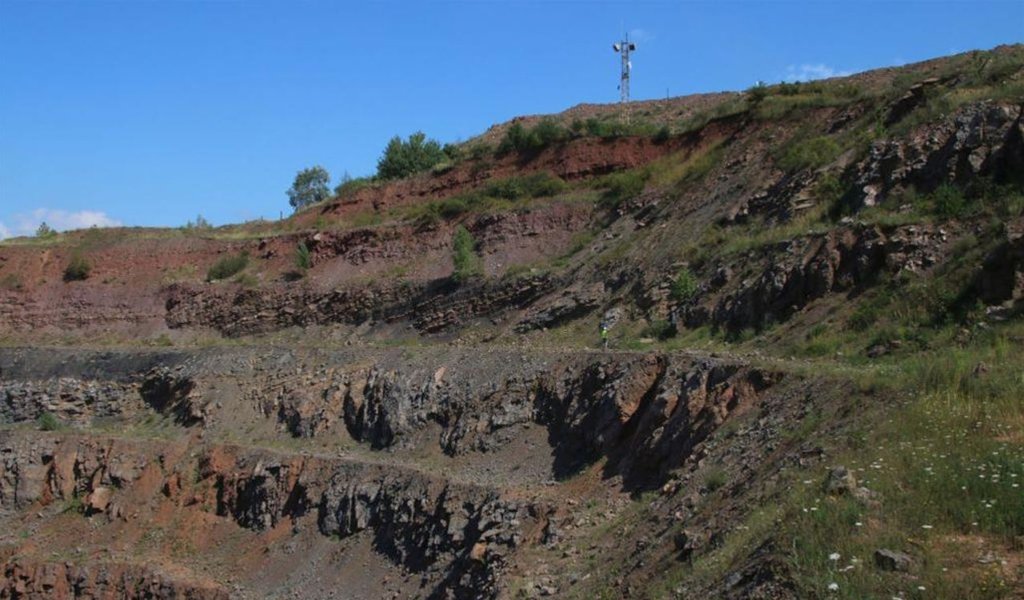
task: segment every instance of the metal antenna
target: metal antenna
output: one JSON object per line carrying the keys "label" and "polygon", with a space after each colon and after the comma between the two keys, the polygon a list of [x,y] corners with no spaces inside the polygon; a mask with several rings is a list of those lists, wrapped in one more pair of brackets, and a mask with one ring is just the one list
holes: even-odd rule
{"label": "metal antenna", "polygon": [[629,92],[630,74],[632,66],[630,60],[630,53],[636,50],[636,45],[628,40],[628,32],[622,42],[613,44],[613,50],[621,55],[620,98],[621,103],[629,103]]}

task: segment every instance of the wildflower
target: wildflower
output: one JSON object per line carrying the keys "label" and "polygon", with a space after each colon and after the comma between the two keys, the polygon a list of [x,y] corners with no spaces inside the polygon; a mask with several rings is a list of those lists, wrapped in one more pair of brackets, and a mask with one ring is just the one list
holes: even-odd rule
{"label": "wildflower", "polygon": [[837,552],[832,552],[834,553],[829,554],[829,560],[834,561],[838,561],[840,558],[840,554]]}
{"label": "wildflower", "polygon": [[828,590],[831,591],[838,591],[839,587],[838,583],[833,582],[828,585]]}

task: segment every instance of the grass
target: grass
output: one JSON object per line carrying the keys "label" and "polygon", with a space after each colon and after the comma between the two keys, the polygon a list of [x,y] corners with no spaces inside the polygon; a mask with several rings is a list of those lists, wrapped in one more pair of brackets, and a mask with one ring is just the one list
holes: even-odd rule
{"label": "grass", "polygon": [[651,171],[642,168],[610,174],[597,181],[595,185],[603,191],[599,204],[607,210],[615,210],[625,202],[638,196],[644,189]]}
{"label": "grass", "polygon": [[83,257],[76,253],[74,253],[64,271],[63,278],[65,282],[80,281],[87,279],[91,273],[92,267],[90,263]]}
{"label": "grass", "polygon": [[[838,583],[838,598],[860,598],[903,591],[911,597],[1002,598],[1006,592],[1002,574],[979,567],[975,556],[958,556],[957,540],[978,539],[982,548],[1014,548],[1024,531],[1024,503],[1020,502],[1024,473],[1024,441],[1019,437],[1024,418],[1017,394],[1024,388],[1024,361],[1013,355],[1012,347],[1005,339],[985,348],[949,350],[907,361],[902,366],[905,388],[918,392],[908,403],[863,425],[863,448],[852,448],[833,459],[854,470],[861,482],[878,495],[878,504],[866,504],[853,499],[823,497],[817,477],[794,493],[786,522],[790,523],[791,561],[799,586],[806,595],[821,595],[830,583]],[[877,570],[871,564],[872,552],[880,547],[911,553],[917,564],[908,582],[898,575]],[[974,373],[974,367],[983,360],[995,366],[981,377]],[[843,558],[838,562],[826,558],[836,552]]]}
{"label": "grass", "polygon": [[207,281],[214,281],[226,279],[241,272],[248,264],[248,254],[243,252],[238,254],[223,257],[211,266],[207,274]]}
{"label": "grass", "polygon": [[43,412],[37,419],[37,426],[43,431],[57,431],[63,428],[63,425],[57,416],[49,412]]}
{"label": "grass", "polygon": [[724,147],[722,143],[715,143],[704,147],[688,156],[683,160],[679,160],[679,154],[669,156],[653,162],[647,167],[649,183],[655,187],[668,189],[674,187],[682,187],[702,181],[705,177],[721,160],[724,154]]}
{"label": "grass", "polygon": [[441,220],[452,220],[467,214],[477,214],[489,211],[508,211],[526,206],[530,200],[559,197],[570,189],[563,180],[548,172],[540,172],[522,176],[518,176],[492,181],[481,189],[434,201],[400,208],[391,215],[394,219],[414,221],[421,226],[429,226]]}
{"label": "grass", "polygon": [[840,146],[835,140],[828,136],[821,136],[807,137],[807,131],[800,131],[792,139],[781,147],[775,158],[778,166],[784,170],[792,172],[812,168],[816,169],[831,163],[840,153]]}
{"label": "grass", "polygon": [[[672,563],[649,596],[681,586],[713,586],[747,562],[754,551],[767,541],[786,563],[798,597],[859,598],[877,597],[990,599],[1014,597],[1013,577],[996,562],[982,565],[978,559],[990,552],[998,557],[1021,556],[1024,531],[1024,503],[1020,502],[1024,480],[1024,409],[1019,396],[1024,387],[1024,356],[1017,351],[1024,324],[1018,322],[988,330],[960,348],[950,344],[886,362],[860,365],[834,361],[785,365],[792,372],[854,384],[842,406],[810,411],[783,436],[783,445],[824,445],[829,460],[816,468],[784,471],[775,496],[753,509],[716,544],[689,564]],[[874,495],[872,502],[824,495],[822,486],[829,466],[846,465]],[[884,572],[873,565],[874,551],[883,548],[911,554],[915,564],[909,573]],[[710,468],[703,478],[710,490],[709,478],[724,480]],[[828,328],[819,328],[811,337],[828,337]]]}
{"label": "grass", "polygon": [[727,474],[721,467],[711,467],[704,473],[704,484],[707,488],[709,492],[713,492],[725,486],[728,481]]}

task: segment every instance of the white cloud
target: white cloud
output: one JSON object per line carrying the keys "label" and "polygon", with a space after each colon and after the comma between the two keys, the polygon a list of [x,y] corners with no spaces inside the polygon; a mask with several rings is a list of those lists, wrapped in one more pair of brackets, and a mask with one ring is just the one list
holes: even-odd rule
{"label": "white cloud", "polygon": [[19,213],[11,216],[12,225],[9,227],[0,222],[0,238],[15,236],[33,235],[43,221],[49,226],[55,230],[62,231],[95,227],[119,227],[122,223],[100,211],[85,210],[74,212],[57,209],[38,208],[28,213]]}
{"label": "white cloud", "polygon": [[851,75],[851,71],[837,70],[827,65],[818,63],[820,64],[812,64],[790,65],[787,68],[787,73],[783,78],[784,81],[806,81]]}

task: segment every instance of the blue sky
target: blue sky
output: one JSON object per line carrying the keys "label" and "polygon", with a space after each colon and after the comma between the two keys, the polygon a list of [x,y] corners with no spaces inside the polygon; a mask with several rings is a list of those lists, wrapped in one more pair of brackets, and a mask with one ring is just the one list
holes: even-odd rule
{"label": "blue sky", "polygon": [[1023,40],[1024,16],[1020,1],[944,1],[488,2],[180,2],[136,1],[19,2],[0,0],[0,236],[31,233],[42,219],[59,228],[109,224],[178,226],[200,214],[216,224],[289,213],[285,191],[298,169],[320,163],[336,177],[372,173],[381,150],[390,136],[422,130],[444,142],[465,139],[515,115],[559,111],[580,102],[609,102],[617,100],[618,58],[610,46],[625,28],[640,45],[634,57],[632,96],[639,99],[750,87],[754,81],[829,76]]}

